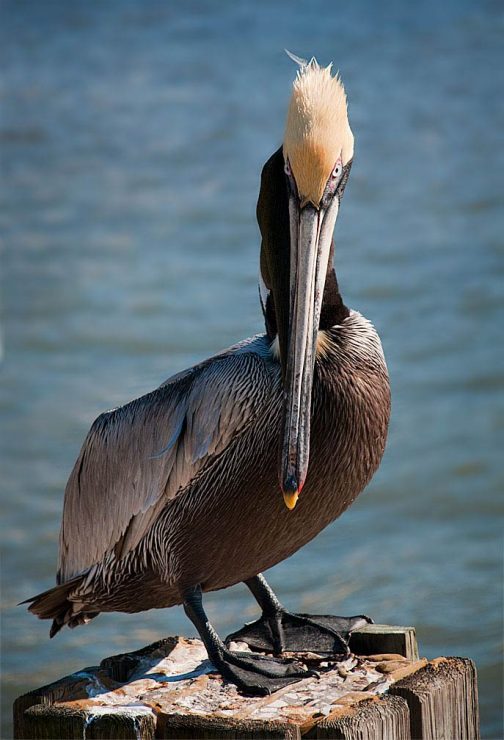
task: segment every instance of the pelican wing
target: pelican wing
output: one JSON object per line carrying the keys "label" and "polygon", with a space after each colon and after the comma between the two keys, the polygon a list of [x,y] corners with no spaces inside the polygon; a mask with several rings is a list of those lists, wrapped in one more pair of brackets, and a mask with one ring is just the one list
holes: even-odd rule
{"label": "pelican wing", "polygon": [[122,558],[138,544],[167,503],[183,490],[212,458],[220,454],[238,434],[256,419],[270,397],[276,375],[265,336],[260,335],[171,378],[158,389],[124,406],[100,415],[91,427],[67,484],[60,539],[58,582],[62,583],[84,572],[108,556]]}

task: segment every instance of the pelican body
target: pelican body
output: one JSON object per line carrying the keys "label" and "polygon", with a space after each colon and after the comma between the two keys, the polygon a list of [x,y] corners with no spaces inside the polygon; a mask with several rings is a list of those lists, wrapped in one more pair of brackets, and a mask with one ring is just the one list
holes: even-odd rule
{"label": "pelican body", "polygon": [[302,617],[285,611],[260,573],[289,557],[343,513],[368,483],[380,463],[385,447],[390,408],[389,381],[379,337],[369,321],[343,303],[333,265],[333,229],[353,157],[353,138],[347,119],[346,99],[341,81],[314,61],[301,63],[290,103],[284,142],[263,167],[257,213],[261,233],[260,286],[266,332],[244,341],[167,380],[157,390],[98,417],[91,427],[66,487],[56,587],[30,600],[30,610],[40,617],[53,619],[51,636],[65,625],[75,627],[106,611],[134,612],[182,604],[200,633],[212,661],[225,677],[251,693],[266,693],[307,675],[299,665],[277,658],[234,653],[218,637],[204,613],[201,594],[245,581],[262,608],[262,618],[234,635],[278,655],[284,650],[329,643],[335,652],[345,653],[348,633],[366,618]]}

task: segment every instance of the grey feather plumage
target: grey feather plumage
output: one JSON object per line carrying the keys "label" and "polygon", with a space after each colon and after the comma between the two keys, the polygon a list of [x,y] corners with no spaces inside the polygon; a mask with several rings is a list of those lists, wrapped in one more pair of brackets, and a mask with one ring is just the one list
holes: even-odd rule
{"label": "grey feather plumage", "polygon": [[[164,507],[183,490],[214,457],[226,449],[232,439],[257,417],[265,404],[271,371],[268,367],[269,352],[263,338],[259,337],[239,344],[189,370],[170,378],[158,389],[124,406],[100,415],[91,427],[67,484],[60,540],[58,582],[68,581],[113,554],[118,561],[136,547]],[[254,394],[250,393],[249,381],[254,380]]]}

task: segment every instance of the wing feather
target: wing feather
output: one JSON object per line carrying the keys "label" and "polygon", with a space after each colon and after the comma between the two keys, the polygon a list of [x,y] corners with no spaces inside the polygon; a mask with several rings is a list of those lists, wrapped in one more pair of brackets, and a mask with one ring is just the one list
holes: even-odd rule
{"label": "wing feather", "polygon": [[271,393],[276,373],[265,337],[261,335],[166,381],[160,388],[124,406],[100,415],[93,424],[85,440],[66,487],[60,542],[58,582],[62,583],[84,572],[111,553],[120,558],[136,547],[168,502],[180,493],[212,458],[221,453],[237,435],[258,416]]}

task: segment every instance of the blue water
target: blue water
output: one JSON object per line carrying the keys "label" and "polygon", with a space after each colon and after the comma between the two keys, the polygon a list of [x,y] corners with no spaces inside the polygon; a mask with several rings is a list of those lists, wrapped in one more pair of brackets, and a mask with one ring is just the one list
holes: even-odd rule
{"label": "blue water", "polygon": [[[497,2],[348,3],[236,2],[4,2],[1,8],[2,89],[0,139],[2,153],[3,315],[4,359],[1,378],[3,737],[10,737],[10,706],[14,696],[116,652],[138,648],[167,634],[194,632],[179,608],[136,615],[103,615],[87,627],[48,640],[48,624],[36,620],[15,603],[53,585],[63,488],[88,426],[98,413],[152,389],[168,375],[262,328],[256,286],[259,241],[254,212],[261,164],[280,143],[294,67],[282,48],[339,66],[348,91],[357,154],[337,225],[336,266],[346,302],[373,320],[382,337],[392,380],[393,414],[387,452],[379,473],[355,505],[311,544],[269,574],[285,604],[299,610],[369,613],[379,622],[416,625],[423,655],[469,655],[478,665],[484,737],[501,738],[502,553],[503,309],[502,190],[504,113],[498,76],[502,63],[502,12]],[[256,611],[243,585],[209,597],[209,614],[223,634],[236,628]]]}

